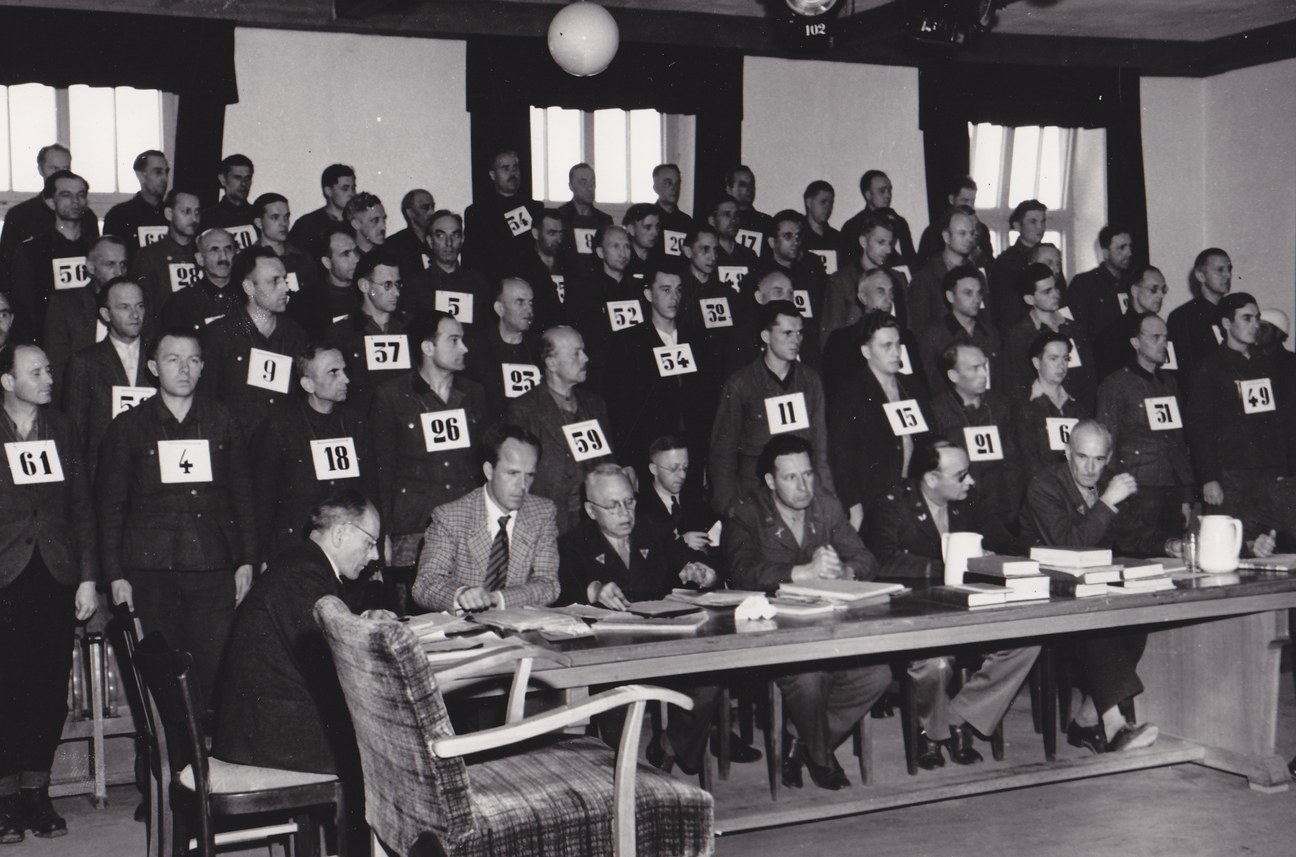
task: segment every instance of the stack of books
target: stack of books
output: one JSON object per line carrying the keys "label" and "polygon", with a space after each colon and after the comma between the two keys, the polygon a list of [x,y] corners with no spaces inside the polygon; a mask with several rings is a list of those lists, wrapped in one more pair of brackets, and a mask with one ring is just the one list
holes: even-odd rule
{"label": "stack of books", "polygon": [[989,583],[965,583],[963,584],[930,586],[924,594],[930,600],[940,603],[971,609],[1002,606],[1008,603],[1009,590],[1005,586]]}
{"label": "stack of books", "polygon": [[1109,584],[1114,593],[1141,593],[1176,589],[1175,584],[1164,565],[1160,561],[1125,558],[1116,558],[1115,563],[1121,566],[1121,580]]}
{"label": "stack of books", "polygon": [[967,570],[964,575],[964,582],[974,584],[993,585],[1004,589],[1006,602],[1048,600],[1050,593],[1050,577],[1042,573],[1036,560],[1023,557],[992,555],[969,558]]}
{"label": "stack of books", "polygon": [[819,599],[831,602],[841,602],[853,607],[869,604],[889,602],[892,596],[908,592],[909,588],[901,584],[866,581],[830,579],[817,579],[798,583],[790,582],[780,584],[777,595],[805,599]]}
{"label": "stack of books", "polygon": [[1112,594],[1107,584],[1121,582],[1121,566],[1113,564],[1111,549],[1084,548],[1034,547],[1031,551],[1031,558],[1039,563],[1039,571],[1050,578],[1050,595],[1057,597],[1075,598],[1100,596]]}

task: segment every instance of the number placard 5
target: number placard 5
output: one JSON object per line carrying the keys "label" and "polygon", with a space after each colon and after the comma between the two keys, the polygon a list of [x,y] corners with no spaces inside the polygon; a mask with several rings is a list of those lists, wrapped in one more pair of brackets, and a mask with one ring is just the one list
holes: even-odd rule
{"label": "number placard 5", "polygon": [[539,367],[533,364],[524,364],[502,363],[501,367],[504,391],[506,398],[516,398],[523,395],[534,387],[540,382],[542,373]]}
{"label": "number placard 5", "polygon": [[199,278],[199,269],[195,263],[182,263],[168,263],[169,281],[172,292],[177,292],[195,284]]}
{"label": "number placard 5", "polygon": [[623,300],[621,301],[608,301],[606,306],[610,327],[615,332],[640,324],[644,321],[642,305],[638,300]]}
{"label": "number placard 5", "polygon": [[888,402],[883,405],[883,409],[894,435],[900,437],[907,435],[919,434],[928,431],[928,426],[916,399],[906,399],[894,402]]}
{"label": "number placard 5", "polygon": [[759,257],[761,254],[761,246],[763,242],[763,234],[757,231],[744,229],[739,229],[735,239],[737,243],[752,251]]}
{"label": "number placard 5", "polygon": [[532,229],[533,221],[529,210],[523,205],[510,210],[504,213],[505,224],[513,237],[517,237]]}
{"label": "number placard 5", "polygon": [[1077,418],[1053,417],[1046,417],[1046,429],[1049,441],[1049,448],[1053,451],[1064,451],[1069,443],[1071,431],[1078,422]]}
{"label": "number placard 5", "polygon": [[434,303],[435,309],[446,313],[462,323],[473,323],[473,302],[472,295],[468,293],[438,290],[435,294]]}
{"label": "number placard 5", "polygon": [[112,385],[111,418],[115,418],[125,411],[130,409],[156,395],[158,389],[151,387],[137,387]]}
{"label": "number placard 5", "polygon": [[64,474],[55,440],[39,440],[33,441],[4,443],[12,480],[15,485],[22,485],[60,482],[64,480]]}
{"label": "number placard 5", "polygon": [[764,402],[770,433],[775,434],[808,429],[810,425],[809,416],[804,393],[798,392],[786,395],[766,398]]}
{"label": "number placard 5", "polygon": [[1244,414],[1252,414],[1275,411],[1276,407],[1272,385],[1270,379],[1265,378],[1246,380],[1239,382]]}
{"label": "number placard 5", "polygon": [[367,368],[371,371],[406,370],[412,368],[407,336],[403,334],[387,334],[385,335],[368,335],[364,336]]}
{"label": "number placard 5", "polygon": [[54,288],[60,290],[82,288],[89,284],[90,280],[87,265],[87,257],[83,256],[54,258],[51,262]]}
{"label": "number placard 5", "polygon": [[700,300],[700,304],[704,327],[710,329],[724,327],[732,327],[734,323],[727,296],[716,298],[704,298]]}
{"label": "number placard 5", "polygon": [[597,419],[585,421],[563,425],[562,430],[568,444],[569,450],[576,461],[583,461],[611,454],[606,436]]}
{"label": "number placard 5", "polygon": [[423,430],[426,450],[430,452],[439,452],[467,448],[471,446],[471,442],[466,411],[462,408],[420,414],[420,421]]}
{"label": "number placard 5", "polygon": [[282,394],[288,393],[292,364],[292,360],[289,356],[253,347],[250,351],[246,384]]}
{"label": "number placard 5", "polygon": [[974,462],[1002,460],[1004,456],[998,426],[994,425],[964,427],[964,434],[969,460]]}
{"label": "number placard 5", "polygon": [[1164,397],[1151,397],[1144,399],[1143,403],[1147,414],[1149,428],[1154,431],[1166,431],[1184,428],[1176,396],[1166,396]]}
{"label": "number placard 5", "polygon": [[697,372],[697,370],[690,344],[684,343],[679,345],[658,347],[653,349],[654,359],[661,377],[668,377]]}
{"label": "number placard 5", "polygon": [[209,441],[205,439],[191,440],[161,440],[157,442],[159,465],[161,480],[165,484],[188,483],[203,483],[212,481],[212,469],[210,455]]}
{"label": "number placard 5", "polygon": [[311,455],[317,481],[359,477],[360,473],[354,439],[348,436],[310,441]]}

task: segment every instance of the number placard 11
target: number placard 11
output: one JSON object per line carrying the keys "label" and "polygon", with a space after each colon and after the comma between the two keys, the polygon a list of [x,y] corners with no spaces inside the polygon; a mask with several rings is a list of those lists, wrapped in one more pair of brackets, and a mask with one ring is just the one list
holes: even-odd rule
{"label": "number placard 11", "polygon": [[36,440],[38,441],[14,442],[4,444],[13,483],[19,485],[50,483],[64,481],[64,475],[55,440]]}
{"label": "number placard 11", "polygon": [[804,393],[798,392],[786,395],[766,398],[764,401],[770,434],[776,434],[808,429],[810,425],[809,416]]}
{"label": "number placard 11", "polygon": [[928,426],[916,399],[906,399],[894,402],[888,402],[883,405],[883,409],[894,435],[900,437],[907,435],[919,434],[928,431]]}
{"label": "number placard 11", "polygon": [[360,475],[359,464],[353,437],[338,437],[310,441],[310,448],[316,479],[320,481],[347,478],[354,478]]}

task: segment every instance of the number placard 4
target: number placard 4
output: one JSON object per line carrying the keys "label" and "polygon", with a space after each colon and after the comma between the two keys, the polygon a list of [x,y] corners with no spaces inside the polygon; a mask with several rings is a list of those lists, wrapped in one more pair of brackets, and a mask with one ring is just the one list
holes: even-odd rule
{"label": "number placard 4", "polygon": [[199,269],[195,263],[182,263],[168,263],[169,281],[172,292],[177,292],[195,284],[199,277]]}
{"label": "number placard 4", "polygon": [[203,483],[212,481],[212,469],[210,455],[209,441],[205,439],[193,439],[191,440],[161,440],[157,442],[159,465],[161,480],[165,484],[188,483]]}
{"label": "number placard 4", "polygon": [[573,236],[575,248],[578,254],[587,255],[594,253],[594,238],[597,232],[597,229],[579,228],[573,228]]}
{"label": "number placard 4", "polygon": [[4,443],[12,480],[15,485],[22,485],[60,482],[64,480],[64,474],[55,440],[39,440],[33,441]]}
{"label": "number placard 4", "polygon": [[502,363],[501,367],[504,391],[506,398],[516,398],[523,395],[534,387],[540,382],[542,374],[540,368],[533,364],[524,364]]}
{"label": "number placard 4", "polygon": [[462,323],[473,323],[473,302],[472,295],[468,293],[438,290],[435,294],[434,303],[435,309],[446,313]]}
{"label": "number placard 4", "polygon": [[292,362],[289,356],[253,347],[250,351],[246,384],[282,394],[288,393]]}
{"label": "number placard 4", "polygon": [[964,427],[964,434],[969,460],[974,462],[1002,460],[1004,456],[998,425]]}
{"label": "number placard 4", "polygon": [[644,321],[642,305],[638,300],[625,300],[621,301],[608,301],[606,305],[607,314],[611,330],[615,332],[640,324]]}
{"label": "number placard 4", "polygon": [[562,430],[568,444],[569,450],[576,461],[583,461],[608,455],[610,451],[606,435],[597,419],[562,425]]}
{"label": "number placard 4", "polygon": [[426,450],[430,452],[439,452],[467,448],[471,446],[471,442],[465,408],[420,414],[420,422],[423,430]]}
{"label": "number placard 4", "polygon": [[836,250],[811,250],[810,252],[819,257],[823,260],[825,267],[825,272],[829,275],[836,273],[838,269],[837,254]]}
{"label": "number placard 4", "polygon": [[1276,407],[1272,385],[1270,379],[1265,378],[1246,380],[1239,382],[1244,414],[1252,414],[1275,411]]}
{"label": "number placard 4", "polygon": [[811,304],[809,292],[806,290],[793,290],[793,302],[803,318],[813,318],[813,312]]}
{"label": "number placard 4", "polygon": [[662,346],[653,349],[654,359],[661,377],[669,377],[697,372],[697,367],[690,344],[683,343],[672,346]]}
{"label": "number placard 4", "polygon": [[403,334],[385,334],[383,335],[368,335],[364,336],[367,368],[371,371],[406,370],[412,368],[407,336]]}
{"label": "number placard 4", "polygon": [[90,280],[87,265],[87,257],[83,256],[65,257],[51,259],[51,265],[54,288],[60,290],[82,288],[89,284]]}
{"label": "number placard 4", "polygon": [[664,253],[669,256],[678,257],[682,255],[682,251],[686,237],[685,233],[672,230],[664,230],[662,236]]}
{"label": "number placard 4", "polygon": [[1053,451],[1064,451],[1069,441],[1071,431],[1078,422],[1077,418],[1053,417],[1046,417],[1046,429],[1049,441],[1049,448]]}
{"label": "number placard 4", "polygon": [[808,429],[810,425],[809,416],[804,393],[798,392],[786,395],[766,398],[764,402],[770,433],[776,434]]}
{"label": "number placard 4", "polygon": [[524,204],[504,213],[505,224],[513,237],[517,237],[531,230],[533,225],[532,215]]}
{"label": "number placard 4", "polygon": [[734,323],[727,296],[716,298],[704,298],[700,300],[700,305],[704,326],[708,329],[733,326]]}
{"label": "number placard 4", "polygon": [[151,387],[137,387],[112,385],[111,418],[115,418],[125,411],[130,409],[156,395],[158,389]]}
{"label": "number placard 4", "polygon": [[893,402],[883,403],[883,410],[893,433],[897,437],[923,433],[928,431],[928,426],[916,399],[906,399]]}
{"label": "number placard 4", "polygon": [[1149,428],[1154,431],[1166,431],[1184,428],[1176,396],[1166,396],[1164,397],[1151,397],[1144,399],[1143,403],[1147,414]]}
{"label": "number placard 4", "polygon": [[311,455],[317,481],[359,477],[360,474],[354,439],[348,436],[310,441]]}
{"label": "number placard 4", "polygon": [[752,251],[759,257],[761,254],[761,246],[763,243],[763,234],[757,231],[744,229],[739,229],[735,238],[736,242],[741,245]]}

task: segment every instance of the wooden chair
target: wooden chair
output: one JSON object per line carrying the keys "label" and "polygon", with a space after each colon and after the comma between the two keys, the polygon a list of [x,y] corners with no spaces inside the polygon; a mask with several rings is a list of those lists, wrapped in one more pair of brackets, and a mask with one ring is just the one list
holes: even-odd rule
{"label": "wooden chair", "polygon": [[[510,647],[434,674],[412,632],[401,623],[354,616],[339,599],[329,596],[318,601],[314,612],[331,650],[357,736],[365,779],[366,816],[374,836],[375,852],[408,855],[415,848],[450,857],[477,855],[508,857],[547,854],[632,857],[637,854],[708,855],[713,852],[713,803],[709,793],[636,761],[646,703],[661,699],[687,708],[692,702],[682,694],[660,688],[630,685],[598,694],[583,702],[520,719],[525,682],[515,675],[507,725],[459,736],[453,733],[438,684],[471,677],[511,659],[528,672],[533,651]],[[589,737],[554,734],[600,713],[629,705],[618,752]]]}
{"label": "wooden chair", "polygon": [[147,854],[153,857],[170,857],[172,849],[170,818],[169,776],[164,776],[163,769],[167,755],[166,738],[158,728],[159,716],[151,697],[145,693],[143,679],[136,666],[135,660],[140,641],[140,625],[133,612],[123,604],[114,607],[114,617],[110,626],[121,669],[123,685],[138,733],[137,751],[147,773],[148,781],[145,787]]}
{"label": "wooden chair", "polygon": [[318,816],[326,810],[336,829],[338,857],[346,857],[345,805],[342,785],[337,776],[233,764],[209,757],[197,713],[204,709],[193,673],[193,658],[188,652],[167,650],[159,634],[147,636],[136,649],[134,663],[156,707],[161,734],[166,736],[166,767],[169,771],[172,831],[175,854],[186,854],[195,850],[203,857],[213,857],[218,841],[214,820],[266,814],[281,814],[291,819],[283,824],[233,831],[219,836],[221,843],[293,835],[295,857],[311,857],[319,853]]}
{"label": "wooden chair", "polygon": [[[765,733],[765,748],[770,795],[776,801],[782,777],[782,736],[786,727],[782,704],[782,697],[776,682],[772,678],[767,680],[766,696],[768,714]],[[872,730],[870,713],[866,712],[856,724],[853,739],[853,753],[857,758],[861,784],[871,783],[872,757]]]}

